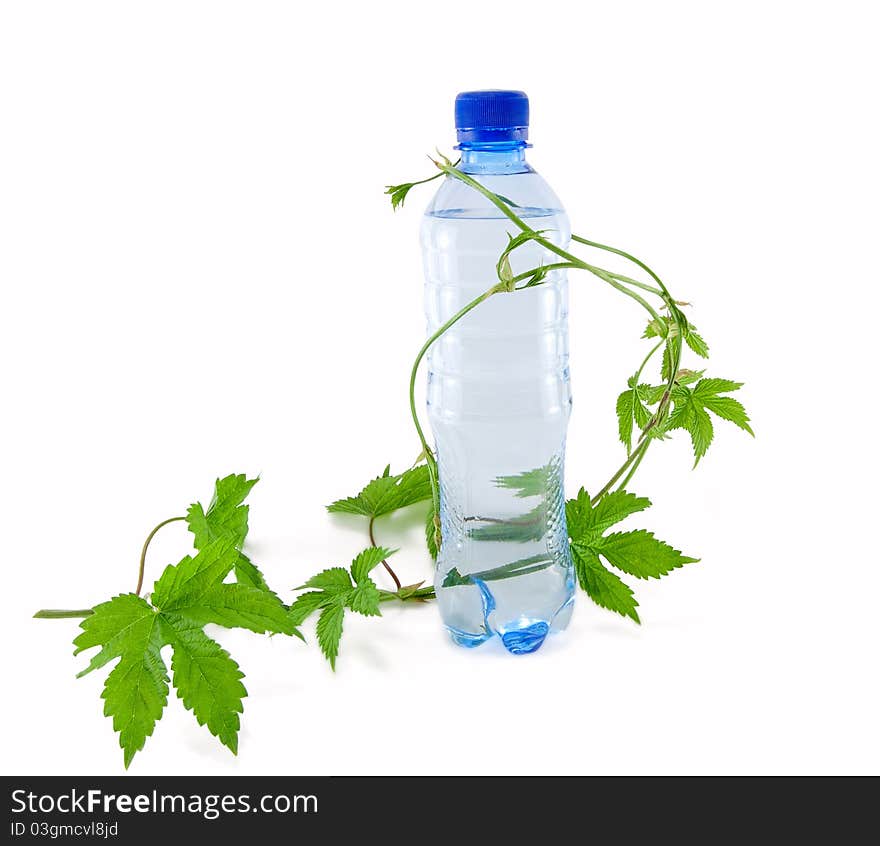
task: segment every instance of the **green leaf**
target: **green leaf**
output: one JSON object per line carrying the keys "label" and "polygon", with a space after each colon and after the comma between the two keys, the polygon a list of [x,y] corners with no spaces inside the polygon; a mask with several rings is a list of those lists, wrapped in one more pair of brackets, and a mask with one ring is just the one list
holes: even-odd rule
{"label": "green leaf", "polygon": [[663,353],[661,371],[661,378],[664,382],[668,381],[672,372],[673,362],[674,348],[672,340],[668,340],[664,346]]}
{"label": "green leaf", "polygon": [[221,582],[233,568],[238,552],[231,544],[230,538],[220,538],[210,543],[197,553],[195,557],[186,556],[177,565],[168,566],[154,585],[151,600],[155,607],[172,609],[186,602],[194,602],[212,586]]}
{"label": "green leaf", "polygon": [[351,610],[366,616],[381,616],[380,607],[380,593],[374,582],[366,576],[356,587],[351,593],[348,602],[348,606]]}
{"label": "green leaf", "polygon": [[371,571],[380,563],[395,553],[397,551],[381,547],[369,547],[357,555],[353,561],[351,567],[351,574],[356,584],[361,584],[368,576]]}
{"label": "green leaf", "polygon": [[184,595],[169,602],[162,610],[184,616],[189,620],[200,625],[211,623],[230,628],[243,628],[256,633],[276,633],[301,636],[291,621],[289,611],[274,593],[245,585],[224,583],[213,585],[198,596]]}
{"label": "green leaf", "polygon": [[124,594],[95,607],[92,614],[80,623],[81,632],[74,640],[75,654],[97,646],[101,647],[86,669],[79,673],[78,678],[116,658],[121,659],[107,676],[102,697],[105,701],[104,714],[112,718],[114,728],[119,734],[126,768],[151,734],[165,707],[168,689],[167,671],[159,652],[165,641],[165,632],[159,617],[147,602],[133,594]]}
{"label": "green leaf", "polygon": [[495,484],[499,487],[515,491],[515,497],[526,498],[536,496],[546,497],[553,486],[558,473],[558,467],[552,462],[546,465],[514,475],[500,476],[495,479]]}
{"label": "green leaf", "polygon": [[676,386],[672,393],[673,410],[662,431],[667,432],[682,428],[690,434],[695,456],[695,466],[705,454],[713,439],[714,429],[709,413],[710,411],[718,417],[731,422],[753,435],[748,415],[740,402],[730,397],[720,396],[720,394],[738,390],[743,384],[731,380],[715,378],[701,378],[693,388],[681,384]]}
{"label": "green leaf", "polygon": [[743,386],[743,383],[721,378],[702,378],[694,390],[703,398],[723,393],[729,393],[737,390]]}
{"label": "green leaf", "polygon": [[349,596],[347,603],[350,609],[365,616],[381,616],[380,607],[380,593],[376,585],[369,576],[373,568],[392,555],[397,551],[379,547],[369,547],[358,554],[352,562],[350,570],[356,586]]}
{"label": "green leaf", "polygon": [[81,632],[73,641],[75,647],[74,656],[90,648],[100,646],[101,650],[92,658],[87,668],[79,673],[78,678],[103,666],[113,659],[123,656],[127,652],[142,653],[154,636],[155,613],[150,604],[136,595],[130,593],[120,595],[93,608],[93,613],[80,623]]}
{"label": "green leaf", "polygon": [[[316,610],[322,609],[318,622],[318,639],[323,652],[334,668],[339,649],[344,611],[346,607],[365,616],[381,616],[380,607],[381,593],[369,574],[378,564],[394,554],[395,550],[371,546],[361,551],[351,562],[350,570],[340,567],[329,568],[310,578],[302,587],[318,589],[299,596],[289,610],[289,616],[294,625],[299,625]],[[338,617],[338,634],[335,628]]]}
{"label": "green leaf", "polygon": [[198,551],[217,539],[226,538],[240,553],[233,565],[237,582],[260,588],[269,589],[259,568],[241,551],[248,532],[249,507],[242,504],[259,479],[248,479],[244,474],[233,474],[216,480],[214,495],[206,511],[200,503],[192,504],[187,512],[187,524],[194,537],[194,545]]}
{"label": "green leaf", "polygon": [[244,475],[233,474],[216,481],[214,494],[206,512],[199,503],[193,504],[188,511],[187,520],[188,525],[195,538],[195,545],[198,550],[221,537],[229,537],[236,548],[241,548],[248,531],[248,506],[242,504],[259,479],[249,479]]}
{"label": "green leaf", "polygon": [[[640,392],[643,400],[649,405],[653,405],[659,403],[667,389],[667,384],[653,386],[640,386]],[[675,385],[688,385],[699,380],[703,375],[704,371],[695,371],[683,368],[678,371],[675,380]]]}
{"label": "green leaf", "polygon": [[258,588],[264,590],[269,591],[270,589],[262,573],[257,566],[256,567],[244,553],[240,552],[235,561],[233,570],[237,581],[240,584]]}
{"label": "green leaf", "polygon": [[127,770],[135,754],[143,748],[147,738],[151,735],[167,704],[168,680],[167,670],[159,651],[161,645],[156,638],[139,654],[127,655],[111,670],[106,679],[102,695],[105,702],[104,715],[112,718],[113,728],[119,735],[119,743],[124,753],[124,765]]}
{"label": "green leaf", "polygon": [[640,622],[636,610],[637,604],[629,587],[615,574],[604,567],[600,557],[619,570],[639,578],[660,577],[684,564],[696,561],[654,537],[652,533],[640,530],[604,535],[607,529],[628,517],[649,507],[650,500],[622,490],[607,493],[592,506],[589,494],[582,488],[576,497],[566,502],[566,518],[572,556],[580,585],[597,604]]}
{"label": "green leaf", "polygon": [[332,513],[344,513],[361,515],[372,518],[382,516],[397,510],[432,498],[430,479],[427,464],[421,464],[398,475],[389,475],[389,469],[366,485],[357,496],[338,500],[326,507]]}
{"label": "green leaf", "polygon": [[705,454],[714,436],[714,428],[709,416],[701,406],[693,400],[693,394],[685,388],[686,393],[673,396],[674,408],[664,428],[666,432],[682,429],[686,430],[690,434],[695,456],[694,467]]}
{"label": "green leaf", "polygon": [[640,624],[640,620],[636,609],[638,604],[631,589],[618,577],[603,566],[594,552],[588,548],[573,543],[570,550],[580,586],[589,595],[593,602],[602,607],[628,617]]}
{"label": "green leaf", "polygon": [[171,664],[175,688],[185,707],[193,713],[198,723],[204,726],[235,754],[238,748],[239,716],[243,710],[242,699],[248,694],[241,681],[243,674],[228,652],[202,631],[201,627],[183,618],[168,616],[166,620],[171,631],[172,657]]}
{"label": "green leaf", "polygon": [[435,511],[432,503],[426,517],[425,533],[426,545],[432,559],[436,561],[439,551],[437,543],[437,533],[435,523]]}
{"label": "green leaf", "polygon": [[754,436],[754,433],[750,426],[749,416],[740,402],[732,397],[713,396],[702,398],[703,407],[718,417],[731,422],[748,433]]}
{"label": "green leaf", "polygon": [[569,535],[573,540],[588,544],[600,537],[609,528],[632,514],[637,513],[650,507],[651,503],[649,499],[623,490],[619,490],[607,493],[593,507],[589,495],[582,487],[576,497],[566,503],[566,516]]}
{"label": "green leaf", "polygon": [[702,337],[695,331],[693,326],[689,324],[689,328],[685,337],[685,341],[690,349],[700,357],[705,358],[709,358],[709,349],[708,345]]}
{"label": "green leaf", "polygon": [[343,621],[345,608],[342,602],[337,598],[325,606],[319,616],[316,630],[319,645],[323,654],[330,663],[331,667],[335,672],[335,664],[339,651],[339,645],[343,629]]}
{"label": "green leaf", "polygon": [[311,588],[315,588],[332,593],[336,593],[349,590],[353,587],[351,578],[348,570],[342,567],[333,567],[325,570],[312,577],[303,585],[297,589]]}
{"label": "green leaf", "polygon": [[406,198],[409,192],[415,185],[420,184],[420,182],[412,182],[410,183],[404,183],[396,185],[392,185],[386,186],[385,194],[390,196],[393,210],[396,210],[403,205]]}
{"label": "green leaf", "polygon": [[[225,650],[201,630],[206,622],[264,632],[300,635],[293,616],[273,592],[248,584],[230,584],[223,581],[233,570],[241,552],[235,547],[243,538],[241,501],[254,482],[234,475],[218,482],[217,503],[204,512],[197,508],[197,540],[202,545],[195,556],[186,556],[176,565],[167,567],[153,586],[149,601],[134,594],[123,594],[95,607],[83,621],[74,642],[76,654],[88,649],[99,649],[79,676],[119,659],[106,678],[102,695],[105,715],[112,717],[124,755],[126,768],[153,732],[168,700],[168,671],[160,653],[163,646],[172,645],[173,684],[186,708],[231,750],[236,751],[242,698],[246,695],[240,670]],[[214,532],[210,523],[216,516],[229,530]],[[215,537],[198,534],[211,530]]]}
{"label": "green leaf", "polygon": [[653,533],[641,530],[616,533],[603,537],[594,547],[602,557],[618,570],[642,579],[659,578],[688,563],[696,563],[698,559],[688,557],[664,542],[655,538]]}
{"label": "green leaf", "polygon": [[634,426],[641,430],[647,425],[651,417],[650,413],[643,403],[643,398],[651,386],[643,384],[636,384],[634,378],[630,380],[628,389],[620,394],[617,399],[616,408],[618,423],[619,438],[626,448],[628,455],[631,451]]}
{"label": "green leaf", "polygon": [[289,609],[289,615],[294,626],[300,626],[308,617],[329,600],[330,596],[323,591],[314,591],[305,593],[299,595]]}

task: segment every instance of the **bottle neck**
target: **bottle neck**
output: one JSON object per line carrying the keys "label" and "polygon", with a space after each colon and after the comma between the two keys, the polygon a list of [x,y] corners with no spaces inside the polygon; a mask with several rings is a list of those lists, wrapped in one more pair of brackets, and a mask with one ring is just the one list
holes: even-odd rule
{"label": "bottle neck", "polygon": [[474,174],[505,174],[530,172],[532,168],[526,163],[525,153],[527,145],[522,140],[513,142],[475,143],[461,143],[459,147],[461,154],[460,167],[464,172]]}

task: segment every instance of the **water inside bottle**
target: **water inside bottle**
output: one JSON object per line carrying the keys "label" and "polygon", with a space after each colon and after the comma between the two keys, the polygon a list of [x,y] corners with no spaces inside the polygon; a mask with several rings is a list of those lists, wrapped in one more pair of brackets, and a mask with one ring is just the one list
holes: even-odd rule
{"label": "water inside bottle", "polygon": [[[510,653],[527,653],[539,648],[549,631],[564,628],[571,614],[574,586],[564,514],[563,466],[565,437],[571,403],[568,373],[567,282],[563,272],[552,271],[542,285],[524,291],[497,294],[470,313],[443,336],[429,352],[428,409],[439,461],[443,542],[435,579],[441,615],[455,642],[475,647],[497,634]],[[495,265],[514,228],[509,220],[493,210],[444,209],[426,215],[422,234],[426,281],[426,311],[430,332],[496,281]],[[568,222],[562,211],[520,207],[516,211],[535,228],[547,230],[546,237],[561,244],[568,242]],[[518,248],[510,259],[514,274],[555,259],[535,243]]]}

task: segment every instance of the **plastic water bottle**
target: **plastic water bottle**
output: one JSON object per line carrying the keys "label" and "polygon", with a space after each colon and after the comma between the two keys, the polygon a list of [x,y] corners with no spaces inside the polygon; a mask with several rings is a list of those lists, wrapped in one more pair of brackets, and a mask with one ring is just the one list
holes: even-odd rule
{"label": "plastic water bottle", "polygon": [[[575,583],[565,523],[563,474],[565,441],[571,403],[568,364],[568,292],[565,271],[553,270],[540,285],[521,291],[495,294],[454,325],[430,348],[427,392],[429,419],[435,438],[439,468],[442,543],[434,583],[443,620],[455,643],[475,647],[497,634],[510,653],[529,653],[540,647],[549,632],[565,628],[571,616]],[[524,92],[492,90],[461,93],[456,99],[455,114],[462,170],[507,201],[525,222],[563,248],[570,240],[569,222],[558,198],[526,161],[529,102]],[[421,231],[429,334],[498,280],[495,264],[517,227],[473,187],[447,176],[425,212]],[[514,275],[560,259],[531,240],[511,253],[511,265]]]}

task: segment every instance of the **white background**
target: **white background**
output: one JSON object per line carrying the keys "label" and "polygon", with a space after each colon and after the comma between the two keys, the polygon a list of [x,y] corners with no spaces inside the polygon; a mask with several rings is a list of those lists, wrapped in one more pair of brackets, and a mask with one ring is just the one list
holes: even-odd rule
{"label": "white background", "polygon": [[[393,215],[382,186],[431,174],[425,152],[453,146],[452,100],[459,89],[521,87],[532,97],[532,162],[559,192],[578,232],[637,252],[693,307],[692,318],[712,344],[711,374],[742,380],[757,439],[722,424],[706,460],[693,473],[686,437],[654,449],[631,487],[656,503],[639,521],[703,561],[662,581],[637,585],[642,628],[580,600],[571,629],[530,658],[514,658],[493,647],[467,653],[447,643],[434,608],[387,608],[384,619],[348,620],[335,676],[311,643],[218,630],[247,674],[248,697],[238,759],[224,750],[172,695],[164,718],[131,768],[132,773],[874,773],[878,771],[876,403],[878,161],[876,20],[870,3],[524,3],[4,3],[0,9],[0,277],[2,290],[3,770],[10,773],[121,773],[122,756],[99,697],[104,673],[73,679],[85,662],[71,657],[76,621],[31,621],[37,607],[86,606],[133,587],[140,544],[153,524],[208,496],[217,474],[263,473],[252,496],[250,552],[283,596],[317,569],[348,561],[366,542],[361,522],[330,519],[323,505],[355,491],[389,461],[400,471],[419,451],[405,408],[408,368],[424,332],[417,228],[430,187]],[[599,485],[622,458],[612,403],[642,352],[640,309],[590,277],[572,278],[572,367],[575,402],[569,437],[568,490]],[[409,581],[430,577],[418,516],[379,523],[380,541],[404,547],[396,562]],[[164,531],[150,556],[148,581],[190,548],[179,524]]]}

